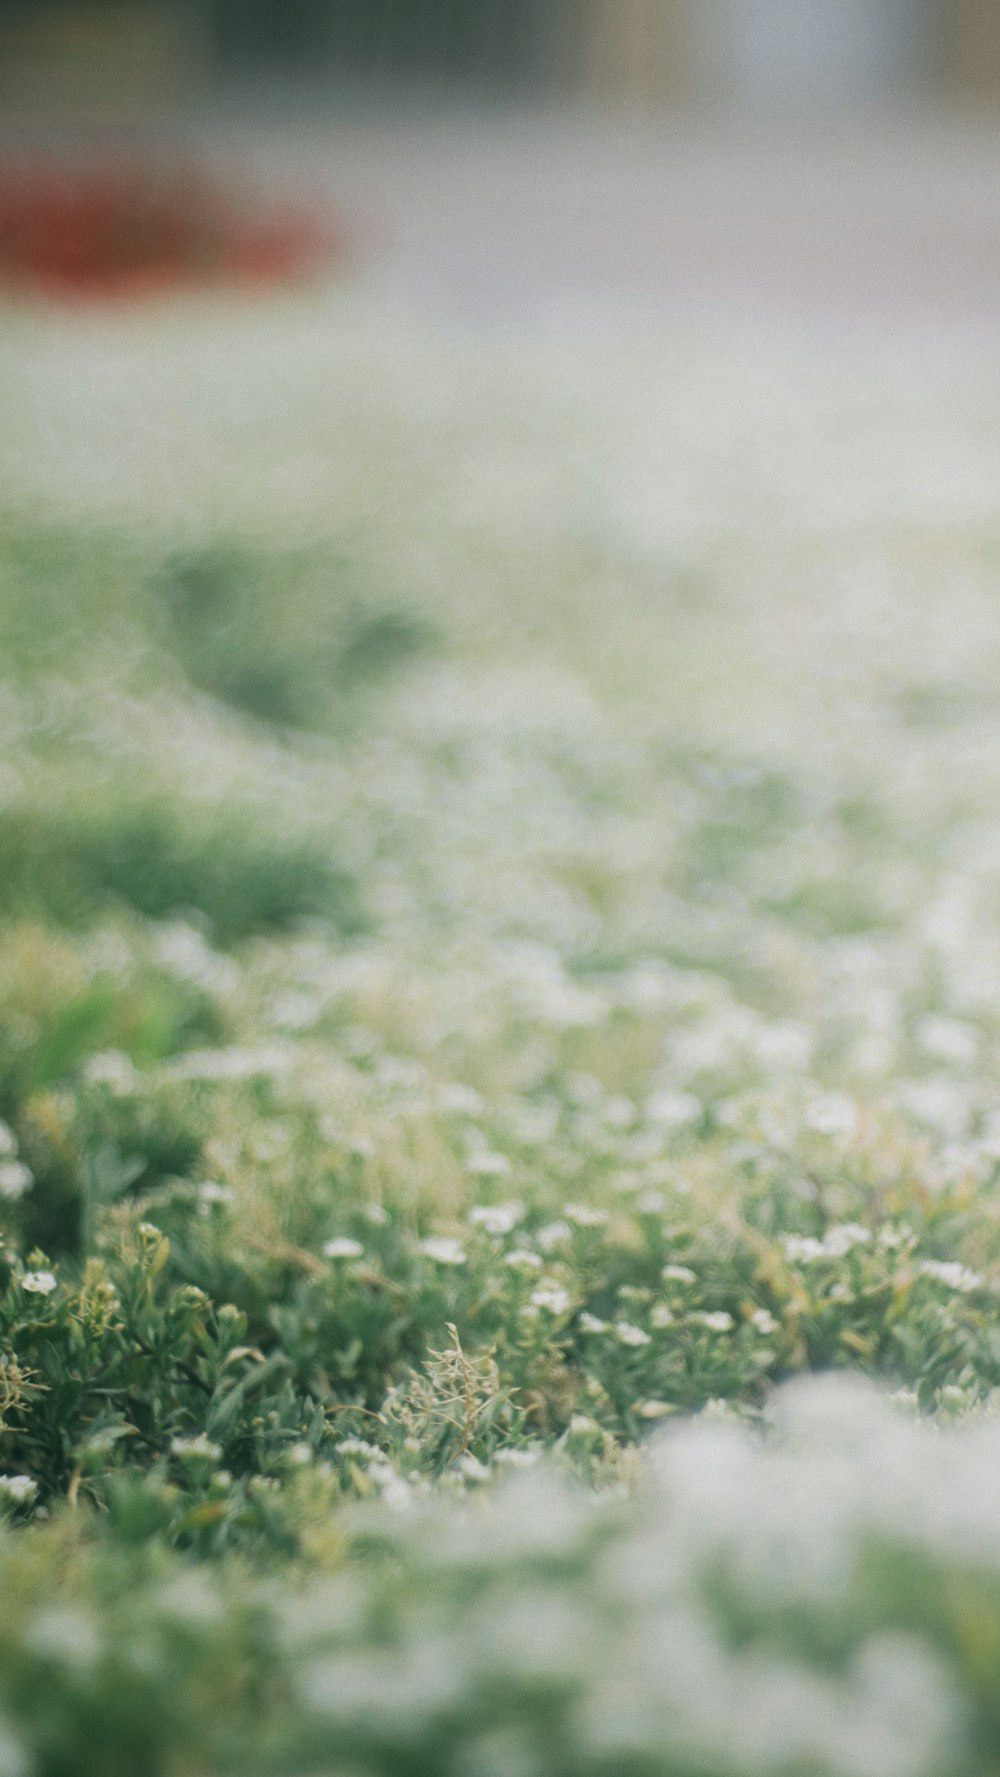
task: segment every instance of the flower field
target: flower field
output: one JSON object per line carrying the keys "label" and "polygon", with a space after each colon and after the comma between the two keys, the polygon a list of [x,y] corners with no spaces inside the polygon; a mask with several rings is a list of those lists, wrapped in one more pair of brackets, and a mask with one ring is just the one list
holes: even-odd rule
{"label": "flower field", "polygon": [[1000,1743],[1000,466],[1000,372],[984,349],[660,337],[442,337],[344,294],[232,302],[201,296],[142,311],[5,312],[0,323],[0,1506],[0,1777],[988,1777]]}

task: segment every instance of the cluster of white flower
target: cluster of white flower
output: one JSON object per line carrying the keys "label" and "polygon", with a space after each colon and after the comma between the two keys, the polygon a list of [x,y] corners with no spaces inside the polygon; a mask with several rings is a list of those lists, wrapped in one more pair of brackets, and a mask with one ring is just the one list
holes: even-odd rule
{"label": "cluster of white flower", "polygon": [[8,1124],[0,1119],[0,1200],[17,1201],[31,1189],[34,1180],[30,1169],[18,1156],[18,1144],[15,1134]]}
{"label": "cluster of white flower", "polygon": [[0,1502],[6,1502],[9,1506],[19,1507],[31,1504],[37,1496],[38,1489],[37,1484],[32,1478],[24,1474],[14,1475],[0,1474]]}

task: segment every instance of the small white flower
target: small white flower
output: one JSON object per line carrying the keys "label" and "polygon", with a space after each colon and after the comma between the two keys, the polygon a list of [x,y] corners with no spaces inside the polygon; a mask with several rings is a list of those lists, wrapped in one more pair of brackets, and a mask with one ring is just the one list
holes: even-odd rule
{"label": "small white flower", "polygon": [[0,1161],[0,1199],[13,1202],[23,1196],[31,1187],[34,1181],[30,1169],[20,1161],[15,1159]]}
{"label": "small white flower", "polygon": [[37,1483],[30,1477],[23,1474],[14,1475],[0,1474],[0,1501],[5,1500],[11,1504],[20,1506],[31,1503],[37,1495]]}
{"label": "small white flower", "polygon": [[482,1227],[487,1233],[498,1236],[502,1236],[512,1232],[515,1226],[522,1220],[525,1213],[525,1205],[518,1200],[494,1205],[479,1205],[471,1209],[468,1216],[469,1224]]}
{"label": "small white flower", "polygon": [[880,1230],[877,1239],[877,1243],[880,1249],[887,1251],[895,1250],[908,1244],[914,1238],[911,1228],[902,1227],[896,1228],[887,1227]]}
{"label": "small white flower", "polygon": [[846,1223],[829,1227],[823,1239],[823,1249],[826,1255],[832,1257],[844,1257],[853,1247],[869,1244],[872,1238],[870,1230],[860,1224],[852,1223]]}
{"label": "small white flower", "polygon": [[661,1277],[663,1281],[687,1284],[693,1284],[697,1282],[696,1273],[687,1266],[680,1264],[668,1264],[661,1269]]}
{"label": "small white flower", "polygon": [[786,1257],[791,1263],[808,1264],[821,1260],[828,1256],[823,1243],[813,1237],[789,1234],[781,1236],[780,1242]]}
{"label": "small white flower", "polygon": [[460,1475],[466,1480],[473,1483],[481,1483],[489,1479],[489,1468],[471,1453],[467,1452],[457,1460],[454,1466],[456,1473]]}
{"label": "small white flower", "polygon": [[583,1331],[594,1334],[602,1334],[608,1330],[608,1323],[602,1319],[584,1310],[579,1317],[579,1326]]}
{"label": "small white flower", "polygon": [[297,1466],[304,1466],[310,1463],[313,1457],[312,1447],[306,1441],[297,1441],[290,1446],[288,1453],[289,1460]]}
{"label": "small white flower", "polygon": [[956,1292],[969,1292],[983,1287],[984,1281],[981,1275],[957,1261],[940,1261],[932,1259],[925,1259],[916,1267],[919,1273],[943,1284]]}
{"label": "small white flower", "polygon": [[624,1321],[617,1321],[614,1327],[615,1335],[620,1343],[626,1346],[636,1348],[647,1345],[651,1342],[649,1334],[634,1324]]}
{"label": "small white flower", "polygon": [[582,1414],[573,1414],[570,1420],[568,1431],[571,1436],[581,1436],[588,1437],[598,1433],[600,1429],[596,1421],[588,1415]]}
{"label": "small white flower", "polygon": [[393,1467],[386,1459],[372,1464],[368,1472],[371,1480],[379,1487],[382,1500],[391,1511],[405,1511],[411,1508],[414,1496],[409,1484]]}
{"label": "small white flower", "polygon": [[57,1279],[54,1274],[46,1270],[26,1273],[21,1280],[21,1286],[23,1290],[29,1293],[44,1295],[50,1295],[57,1287]]}
{"label": "small white flower", "polygon": [[516,1469],[525,1469],[536,1465],[540,1457],[540,1452],[535,1446],[506,1448],[496,1452],[493,1459],[494,1464]]}
{"label": "small white flower", "polygon": [[110,1050],[92,1054],[84,1065],[84,1077],[89,1084],[105,1085],[116,1095],[125,1096],[134,1090],[139,1080],[139,1075],[130,1058],[120,1050]]}
{"label": "small white flower", "polygon": [[189,1438],[176,1437],[171,1440],[170,1453],[182,1461],[203,1461],[218,1462],[222,1452],[221,1445],[200,1434]]}
{"label": "small white flower", "polygon": [[459,1083],[446,1083],[438,1088],[437,1101],[441,1108],[446,1111],[471,1117],[479,1116],[485,1108],[482,1095],[474,1089]]}
{"label": "small white flower", "polygon": [[544,1310],[558,1316],[567,1312],[570,1306],[570,1297],[567,1291],[557,1284],[536,1289],[530,1296],[530,1304],[538,1309]]}
{"label": "small white flower", "polygon": [[322,1250],[325,1257],[332,1259],[350,1259],[362,1257],[364,1250],[362,1243],[350,1237],[343,1236],[333,1238],[325,1243]]}
{"label": "small white flower", "polygon": [[758,1308],[750,1316],[751,1323],[763,1336],[771,1336],[779,1331],[779,1323],[773,1315],[765,1308]]}
{"label": "small white flower", "polygon": [[10,1126],[0,1118],[0,1156],[14,1156],[17,1152],[17,1140]]}
{"label": "small white flower", "polygon": [[571,1234],[570,1225],[564,1220],[557,1220],[543,1226],[536,1234],[536,1242],[543,1252],[549,1253],[569,1239]]}
{"label": "small white flower", "polygon": [[916,1040],[925,1053],[937,1060],[949,1065],[968,1066],[975,1060],[978,1044],[978,1036],[973,1026],[963,1020],[933,1015],[928,1015],[921,1019],[915,1031]]}
{"label": "small white flower", "polygon": [[454,1238],[445,1236],[432,1236],[422,1241],[420,1250],[428,1258],[442,1266],[460,1266],[466,1263],[466,1253],[460,1241]]}
{"label": "small white flower", "polygon": [[502,1154],[486,1150],[476,1152],[468,1156],[465,1163],[466,1171],[475,1176],[484,1177],[501,1176],[511,1171],[511,1163],[508,1157]]}
{"label": "small white flower", "polygon": [[503,1263],[512,1269],[529,1270],[539,1270],[542,1266],[543,1262],[540,1256],[529,1249],[518,1247],[510,1250],[503,1257]]}
{"label": "small white flower", "polygon": [[341,1455],[350,1456],[356,1456],[366,1461],[370,1461],[381,1458],[381,1452],[377,1446],[356,1436],[350,1436],[339,1441],[335,1446],[336,1451]]}
{"label": "small white flower", "polygon": [[651,1095],[646,1104],[646,1114],[649,1120],[668,1129],[679,1129],[698,1121],[702,1114],[702,1105],[695,1095],[682,1091],[662,1090]]}
{"label": "small white flower", "polygon": [[594,1228],[606,1225],[609,1219],[608,1212],[595,1206],[572,1203],[563,1206],[563,1215],[567,1221],[580,1228]]}
{"label": "small white flower", "polygon": [[676,1317],[673,1311],[664,1303],[654,1305],[650,1315],[650,1324],[657,1330],[663,1330],[677,1323]]}
{"label": "small white flower", "polygon": [[198,1188],[198,1195],[201,1202],[208,1204],[214,1203],[227,1204],[235,1201],[236,1194],[233,1188],[214,1181],[205,1181]]}
{"label": "small white flower", "polygon": [[726,1311],[700,1311],[692,1314],[690,1319],[703,1326],[708,1330],[720,1333],[725,1333],[733,1330],[734,1322],[732,1316]]}
{"label": "small white flower", "polygon": [[806,1128],[827,1136],[848,1135],[856,1129],[858,1118],[857,1109],[853,1100],[845,1093],[831,1091],[816,1093],[807,1104],[803,1120]]}

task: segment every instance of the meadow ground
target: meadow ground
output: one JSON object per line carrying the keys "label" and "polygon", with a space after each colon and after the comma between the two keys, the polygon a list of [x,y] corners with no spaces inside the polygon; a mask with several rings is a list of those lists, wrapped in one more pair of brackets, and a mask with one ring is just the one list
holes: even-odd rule
{"label": "meadow ground", "polygon": [[0,727],[0,1509],[0,1772],[2,1776],[539,1777],[970,1777],[997,1769],[1000,1637],[1000,625],[1000,368],[986,349],[713,339],[690,325],[547,337],[441,333],[348,292],[100,313],[5,313],[0,334]]}

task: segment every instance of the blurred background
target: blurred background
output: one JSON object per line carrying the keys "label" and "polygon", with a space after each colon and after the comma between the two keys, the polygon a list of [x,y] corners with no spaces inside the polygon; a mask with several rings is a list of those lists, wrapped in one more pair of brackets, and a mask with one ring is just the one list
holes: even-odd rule
{"label": "blurred background", "polygon": [[793,109],[920,93],[982,96],[1000,91],[1000,28],[993,0],[2,0],[0,19],[5,94],[9,102],[28,107],[69,100],[188,99],[193,87],[262,73],[272,78],[306,76],[313,82],[469,98],[503,92],[659,107],[686,102]]}
{"label": "blurred background", "polygon": [[1000,91],[1000,27],[994,0],[3,0],[0,10],[5,90],[8,101],[28,106],[73,99],[189,98],[192,87],[259,74],[389,90],[470,98],[502,92],[660,107],[691,101],[728,106],[778,106],[791,110],[919,93],[982,96]]}
{"label": "blurred background", "polygon": [[1000,299],[1000,25],[996,0],[0,0],[0,149],[53,143],[78,156],[152,146],[184,149],[344,207],[366,266],[395,296],[482,322],[620,307],[728,312],[914,318],[991,327]]}

